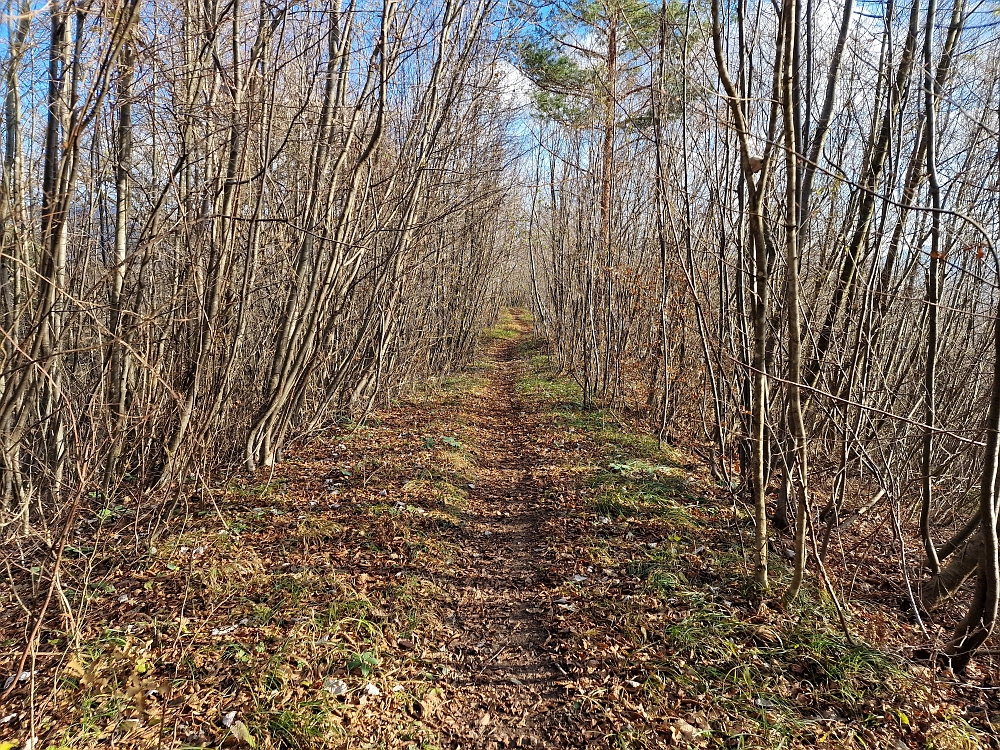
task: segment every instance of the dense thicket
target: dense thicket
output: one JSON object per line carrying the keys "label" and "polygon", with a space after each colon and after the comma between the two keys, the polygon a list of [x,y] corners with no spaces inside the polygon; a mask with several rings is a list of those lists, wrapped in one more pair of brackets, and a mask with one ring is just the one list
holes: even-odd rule
{"label": "dense thicket", "polygon": [[346,415],[356,415],[399,386],[464,363],[507,288],[513,231],[508,103],[497,68],[505,29],[489,0],[459,0],[403,6],[396,3],[104,3],[68,0],[35,7],[26,1],[9,18],[6,43],[3,182],[0,195],[3,344],[0,397],[0,526],[6,536],[38,533],[51,540],[84,493],[111,503],[144,502],[152,489],[167,497],[194,490],[220,462],[272,465],[290,440]]}
{"label": "dense thicket", "polygon": [[857,5],[851,0],[721,4],[583,0],[550,4],[536,13],[519,66],[535,85],[537,163],[531,241],[537,315],[565,367],[580,379],[586,399],[648,417],[667,437],[677,424],[701,424],[715,473],[743,494],[753,509],[757,534],[749,565],[766,588],[769,522],[796,530],[794,597],[809,558],[832,595],[836,592],[821,563],[833,548],[851,549],[857,519],[874,519],[875,545],[896,547],[903,573],[924,576],[921,605],[932,610],[978,570],[971,606],[948,649],[959,667],[992,630],[997,610],[997,426],[1000,415],[995,368],[998,263],[993,242],[1000,219],[996,183],[1000,144],[997,28],[990,14],[961,0]]}

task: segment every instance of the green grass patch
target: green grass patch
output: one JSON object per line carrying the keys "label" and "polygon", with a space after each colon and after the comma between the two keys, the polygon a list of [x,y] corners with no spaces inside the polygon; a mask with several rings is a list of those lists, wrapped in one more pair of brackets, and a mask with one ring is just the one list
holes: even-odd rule
{"label": "green grass patch", "polygon": [[687,610],[662,630],[667,657],[657,667],[662,678],[691,694],[712,694],[712,701],[735,726],[742,725],[755,740],[745,747],[785,747],[809,737],[826,716],[863,724],[885,720],[879,713],[884,702],[892,703],[906,677],[898,660],[857,639],[851,640],[824,618],[822,610],[811,617],[786,617],[764,625],[744,621],[729,607],[699,589],[689,587],[682,576],[660,567],[650,574],[649,582]]}
{"label": "green grass patch", "polygon": [[521,323],[518,318],[525,323],[530,323],[531,317],[527,312],[522,310],[514,311],[508,308],[503,308],[500,312],[498,319],[494,324],[483,331],[481,337],[485,342],[514,340],[522,335]]}
{"label": "green grass patch", "polygon": [[594,500],[594,511],[600,515],[614,519],[639,519],[653,517],[663,520],[674,526],[692,526],[693,521],[689,513],[675,498],[679,489],[683,489],[684,483],[649,482],[644,486],[622,483],[606,483],[602,485]]}
{"label": "green grass patch", "polygon": [[520,340],[516,348],[517,354],[524,359],[532,359],[536,357],[548,355],[550,352],[550,347],[547,340],[538,336],[530,335]]}
{"label": "green grass patch", "polygon": [[785,661],[791,664],[795,675],[815,685],[823,686],[827,698],[836,705],[852,713],[861,708],[864,701],[874,693],[881,693],[893,688],[893,681],[903,676],[899,663],[883,652],[859,641],[849,642],[843,633],[819,626],[813,621],[802,623],[782,632],[786,644]]}
{"label": "green grass patch", "polygon": [[663,466],[678,467],[681,463],[675,450],[660,443],[655,437],[649,434],[635,431],[621,424],[604,409],[583,409],[582,404],[582,393],[576,382],[561,380],[574,390],[574,399],[552,400],[552,410],[559,421],[561,427],[585,432],[597,443],[608,460],[617,463],[632,463],[637,470]]}
{"label": "green grass patch", "polygon": [[582,409],[582,389],[575,380],[558,371],[554,358],[544,353],[546,345],[545,341],[537,338],[526,338],[519,344],[519,354],[526,363],[526,371],[516,384],[516,392],[521,398],[541,404],[552,410],[567,410],[571,412]]}
{"label": "green grass patch", "polygon": [[542,402],[552,406],[579,406],[582,402],[582,390],[576,382],[568,378],[560,376],[552,372],[532,372],[524,376],[517,384],[517,392],[519,396]]}
{"label": "green grass patch", "polygon": [[656,518],[676,527],[693,527],[695,523],[691,515],[679,501],[691,497],[686,476],[683,472],[670,465],[650,464],[640,460],[631,460],[626,462],[611,462],[606,470],[600,470],[590,478],[590,484],[597,490],[594,500],[595,512],[602,516],[633,519]]}
{"label": "green grass patch", "polygon": [[276,748],[294,750],[309,748],[333,747],[337,739],[345,736],[340,719],[329,710],[326,700],[314,700],[299,703],[276,711],[259,713],[252,717],[250,723],[251,735],[255,729],[267,734]]}
{"label": "green grass patch", "polygon": [[987,745],[983,737],[978,731],[962,718],[957,716],[948,716],[942,724],[928,735],[926,747],[930,750],[979,750]]}

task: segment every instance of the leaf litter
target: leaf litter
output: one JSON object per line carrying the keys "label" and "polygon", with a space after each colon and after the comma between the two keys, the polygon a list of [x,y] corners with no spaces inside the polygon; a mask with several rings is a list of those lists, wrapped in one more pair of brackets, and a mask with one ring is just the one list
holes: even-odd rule
{"label": "leaf litter", "polygon": [[[969,690],[901,656],[909,624],[873,600],[849,642],[839,631],[823,592],[812,590],[797,607],[768,609],[747,581],[739,540],[746,514],[700,467],[601,413],[580,409],[578,392],[550,366],[524,315],[508,320],[505,335],[490,337],[478,369],[416,389],[393,408],[328,439],[311,442],[270,473],[231,477],[191,500],[155,545],[128,555],[124,541],[136,519],[124,514],[101,527],[114,543],[101,546],[89,524],[74,545],[91,548],[91,585],[67,593],[81,617],[73,640],[53,621],[34,672],[19,682],[0,726],[0,746],[52,748],[246,747],[261,748],[746,747],[988,747],[998,711],[992,692]],[[0,617],[7,664],[18,640],[12,608]],[[29,686],[37,682],[32,726]],[[66,580],[83,579],[84,562]]]}

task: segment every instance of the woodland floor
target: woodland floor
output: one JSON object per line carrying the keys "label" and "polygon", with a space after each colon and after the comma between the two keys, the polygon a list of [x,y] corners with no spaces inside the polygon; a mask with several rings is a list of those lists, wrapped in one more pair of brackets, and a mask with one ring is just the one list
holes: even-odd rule
{"label": "woodland floor", "polygon": [[[469,373],[430,384],[364,423],[311,441],[272,473],[221,481],[180,506],[153,548],[140,545],[141,523],[127,506],[98,507],[73,543],[61,618],[42,634],[44,647],[0,714],[0,748],[296,748],[713,747],[994,748],[1000,709],[988,671],[979,670],[976,687],[907,661],[904,645],[915,642],[915,626],[901,614],[896,595],[860,583],[852,598],[851,638],[844,636],[829,598],[813,587],[789,608],[763,607],[747,576],[743,542],[752,531],[746,509],[685,454],[621,427],[605,413],[581,411],[577,387],[554,371],[525,314],[518,311],[485,335],[481,361]],[[44,587],[23,556],[7,571],[15,585],[0,603],[0,678],[11,673],[23,643],[25,612]],[[775,555],[777,591],[789,575]]]}

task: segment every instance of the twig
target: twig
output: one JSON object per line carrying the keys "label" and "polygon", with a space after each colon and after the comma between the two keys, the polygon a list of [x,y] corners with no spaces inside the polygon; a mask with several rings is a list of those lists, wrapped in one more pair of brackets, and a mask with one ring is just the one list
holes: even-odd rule
{"label": "twig", "polygon": [[914,595],[911,581],[906,568],[905,549],[905,542],[898,512],[892,512],[899,510],[896,508],[891,508],[891,513],[898,538],[900,546],[900,566],[906,583],[908,596],[913,611],[918,624],[925,637],[930,638],[930,636],[921,617]]}
{"label": "twig", "polygon": [[509,647],[509,643],[503,646],[495,653],[488,659],[484,663],[482,669],[478,672],[476,676],[481,676],[485,671],[488,665]]}
{"label": "twig", "polygon": [[11,591],[14,595],[15,599],[29,617],[32,613],[31,609],[23,602],[17,591],[13,577],[9,561],[5,561],[5,566],[11,586]]}
{"label": "twig", "polygon": [[[9,686],[0,696],[0,703],[5,702],[18,684],[18,677],[23,671],[28,658],[33,650],[33,645],[39,634],[48,608],[55,591],[58,577],[56,573],[61,564],[70,533],[76,518],[84,488],[86,483],[81,481],[76,492],[60,537],[59,544],[54,563],[54,571],[50,578],[50,585],[36,621],[27,639],[19,661],[14,673],[14,678]],[[85,464],[81,471],[81,475],[85,473]]]}
{"label": "twig", "polygon": [[814,558],[819,568],[821,577],[833,601],[842,628],[849,644],[855,645],[846,617],[844,608],[840,602],[835,589],[820,555],[814,524],[812,522],[812,514],[807,503],[807,510],[806,521],[812,543]]}

